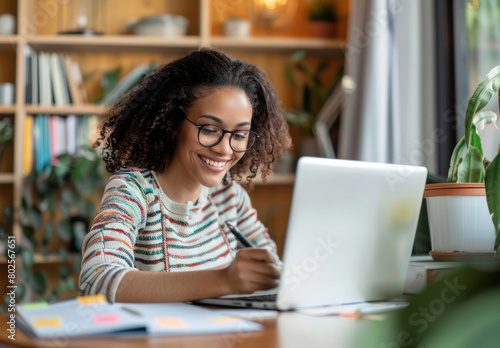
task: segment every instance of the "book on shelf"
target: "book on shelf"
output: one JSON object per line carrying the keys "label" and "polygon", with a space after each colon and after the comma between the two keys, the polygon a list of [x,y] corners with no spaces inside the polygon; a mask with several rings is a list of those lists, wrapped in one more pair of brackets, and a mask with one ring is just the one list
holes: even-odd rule
{"label": "book on shelf", "polygon": [[77,97],[82,105],[88,103],[88,98],[84,84],[82,75],[79,64],[75,61],[68,57],[66,58],[69,62],[70,68],[68,68],[69,76],[69,82],[74,84],[73,88],[70,85],[70,89],[74,89],[78,95]]}
{"label": "book on shelf", "polygon": [[53,53],[48,55],[49,59],[51,74],[50,72],[52,91],[54,104],[58,106],[68,105],[68,102],[65,97],[63,75],[59,65],[57,54]]}
{"label": "book on shelf", "polygon": [[33,62],[32,61],[32,57],[31,48],[27,45],[24,50],[25,68],[25,103],[27,104],[31,104],[33,103],[32,98],[32,66]]}
{"label": "book on shelf", "polygon": [[[72,61],[70,57],[66,56],[64,59],[65,68],[67,77],[69,90],[71,98],[73,105],[81,105],[86,103],[84,96],[82,94],[82,89],[79,85],[76,74],[73,70],[76,69],[77,63]],[[83,88],[83,92],[85,92],[85,88]]]}
{"label": "book on shelf", "polygon": [[39,61],[38,71],[39,69],[39,83],[40,99],[39,103],[43,106],[49,106],[53,105],[51,74],[49,58],[49,54],[44,52],[40,52],[38,57]]}
{"label": "book on shelf", "polygon": [[63,83],[63,91],[64,97],[67,102],[67,104],[73,104],[73,102],[69,89],[69,83],[67,71],[66,69],[65,58],[63,54],[57,54],[57,62],[59,67],[61,71]]}
{"label": "book on shelf", "polygon": [[208,334],[230,332],[246,332],[262,330],[262,325],[243,319],[213,310],[185,303],[108,303],[103,295],[91,295],[51,303],[41,302],[22,304],[17,307],[17,314],[12,317],[21,329],[31,336],[48,339],[75,337],[88,337],[109,334],[127,337],[158,335],[179,335]]}
{"label": "book on shelf", "polygon": [[31,103],[34,104],[38,104],[40,103],[39,90],[39,65],[38,54],[35,50],[31,50]]}
{"label": "book on shelf", "polygon": [[[57,164],[57,157],[62,154],[75,154],[80,146],[90,146],[97,136],[97,126],[99,117],[94,115],[77,116],[73,115],[69,115],[65,117],[54,115],[36,115],[34,116],[27,116],[25,124],[24,154],[23,161],[24,175],[30,174],[30,168],[34,169],[38,172],[42,172],[47,164]],[[31,155],[26,153],[31,147]],[[32,121],[27,121],[32,117]]]}
{"label": "book on shelf", "polygon": [[434,261],[431,256],[424,255],[426,256],[412,256],[408,267],[404,289],[404,293],[409,294],[415,294],[419,293],[429,286],[437,281],[442,279],[457,270],[462,264],[459,262],[450,262]]}
{"label": "book on shelf", "polygon": [[33,116],[27,115],[24,121],[24,125],[23,160],[23,174],[26,176],[30,174],[32,170],[33,162],[33,142],[34,138],[33,131]]}
{"label": "book on shelf", "polygon": [[44,106],[48,106],[79,105],[88,103],[88,101],[79,64],[70,58],[60,53],[37,52],[28,46],[26,46],[25,53],[26,68],[25,83],[25,100],[27,104],[38,104]]}

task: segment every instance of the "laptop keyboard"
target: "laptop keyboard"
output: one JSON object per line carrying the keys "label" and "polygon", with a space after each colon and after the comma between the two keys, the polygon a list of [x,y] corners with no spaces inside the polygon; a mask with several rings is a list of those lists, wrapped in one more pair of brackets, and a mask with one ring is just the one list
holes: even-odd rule
{"label": "laptop keyboard", "polygon": [[248,301],[267,302],[276,302],[277,296],[276,292],[272,294],[254,295],[250,296],[232,297],[230,298],[233,300]]}

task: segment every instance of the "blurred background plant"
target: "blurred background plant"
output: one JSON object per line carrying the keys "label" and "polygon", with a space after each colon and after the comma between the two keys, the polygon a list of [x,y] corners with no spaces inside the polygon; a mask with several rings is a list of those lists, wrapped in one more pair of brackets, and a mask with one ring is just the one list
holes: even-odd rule
{"label": "blurred background plant", "polygon": [[305,136],[313,136],[314,126],[321,108],[339,82],[343,74],[343,64],[339,67],[333,79],[326,81],[325,74],[330,66],[330,63],[326,60],[321,60],[314,66],[305,62],[306,55],[304,50],[300,50],[293,53],[285,63],[285,71],[287,79],[297,94],[297,98],[301,101],[299,109],[289,109],[285,110],[285,118],[290,125],[295,125],[301,128]]}
{"label": "blurred background plant", "polygon": [[12,140],[14,133],[14,127],[10,118],[7,117],[0,120],[0,166],[1,164],[3,153],[3,148],[5,144],[6,143]]}
{"label": "blurred background plant", "polygon": [[312,0],[308,8],[308,17],[310,21],[318,21],[333,22],[337,21],[338,17],[336,10],[332,1],[324,0]]}
{"label": "blurred background plant", "polygon": [[[108,178],[104,170],[104,163],[98,152],[87,146],[81,146],[74,155],[64,154],[60,155],[40,173],[32,172],[23,184],[23,191],[20,215],[23,237],[22,245],[18,245],[15,255],[20,255],[22,260],[22,268],[20,272],[20,279],[24,281],[18,285],[17,300],[22,301],[26,294],[28,301],[44,300],[52,301],[57,299],[68,290],[75,290],[76,286],[75,281],[80,271],[82,257],[81,252],[82,242],[97,211],[95,203],[97,197],[101,195]],[[50,290],[48,274],[39,267],[35,267],[35,257],[47,258],[52,256],[56,258],[59,269],[59,284]]]}

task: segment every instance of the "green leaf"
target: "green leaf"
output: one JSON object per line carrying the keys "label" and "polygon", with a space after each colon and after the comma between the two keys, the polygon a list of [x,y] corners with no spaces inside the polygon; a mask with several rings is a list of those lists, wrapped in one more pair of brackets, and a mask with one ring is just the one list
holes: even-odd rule
{"label": "green leaf", "polygon": [[33,291],[41,295],[46,292],[48,282],[48,278],[46,273],[40,270],[36,270],[34,273],[33,278],[33,282],[32,287]]}
{"label": "green leaf", "polygon": [[459,167],[458,174],[458,182],[469,183],[478,182],[476,183],[484,182],[484,168],[481,151],[477,148],[470,145],[468,153],[464,157],[462,162]]}
{"label": "green leaf", "polygon": [[68,251],[65,249],[59,249],[59,256],[60,256],[62,260],[68,260]]}
{"label": "green leaf", "polygon": [[297,84],[296,83],[293,73],[293,70],[291,65],[289,62],[285,62],[285,70],[286,76],[288,80],[293,87]]}
{"label": "green leaf", "polygon": [[68,277],[66,281],[67,287],[70,290],[74,290],[76,288],[76,284],[73,278],[72,277]]}
{"label": "green leaf", "polygon": [[59,278],[65,279],[71,275],[71,271],[69,267],[67,266],[61,266],[59,270]]}
{"label": "green leaf", "polygon": [[31,224],[35,229],[37,229],[41,228],[42,224],[42,215],[40,209],[36,206],[32,206],[30,210],[29,211],[29,216]]}
{"label": "green leaf", "polygon": [[71,209],[70,211],[71,206],[67,203],[62,200],[60,200],[58,206],[59,206],[59,210],[66,219],[69,219],[71,216]]}
{"label": "green leaf", "polygon": [[299,50],[292,53],[291,57],[292,61],[297,62],[305,58],[305,51],[303,50]]}
{"label": "green leaf", "polygon": [[59,284],[59,286],[57,290],[57,295],[63,293],[67,290],[66,281],[64,279],[60,279]]}
{"label": "green leaf", "polygon": [[16,292],[16,298],[20,301],[22,301],[24,298],[26,291],[26,287],[24,283],[20,283],[17,285]]}
{"label": "green leaf", "polygon": [[318,77],[321,73],[329,67],[329,62],[325,60],[322,60],[317,67],[314,75]]}
{"label": "green leaf", "polygon": [[66,242],[70,242],[72,238],[72,230],[71,223],[68,221],[59,221],[57,225],[57,233],[60,238],[64,241]]}
{"label": "green leaf", "polygon": [[41,211],[53,211],[56,205],[56,201],[54,193],[50,193],[40,194],[39,203],[39,207]]}
{"label": "green leaf", "polygon": [[23,265],[29,268],[29,267],[33,266],[34,262],[34,251],[29,249],[25,249],[22,254],[22,257]]}
{"label": "green leaf", "polygon": [[496,234],[495,247],[495,251],[496,249],[498,254],[500,251],[500,153],[498,153],[493,160],[489,165],[486,171],[485,180],[485,185],[488,208],[493,222]]}
{"label": "green leaf", "polygon": [[82,259],[83,259],[81,254],[77,254],[72,257],[73,267],[74,270],[76,274],[80,274],[81,268]]}
{"label": "green leaf", "polygon": [[86,176],[92,165],[92,161],[86,158],[79,158],[76,162],[75,167],[72,173],[72,175],[73,181],[77,181],[80,180]]}
{"label": "green leaf", "polygon": [[104,73],[101,79],[101,83],[103,88],[102,96],[103,100],[116,85],[119,79],[119,77],[122,71],[122,67],[121,66],[115,69]]}
{"label": "green leaf", "polygon": [[457,173],[458,175],[458,168],[460,164],[463,159],[463,155],[466,150],[465,139],[465,137],[462,137],[462,138],[457,145],[456,145],[451,158],[450,162],[450,166],[448,174],[447,182],[450,183],[456,183],[458,180]]}
{"label": "green leaf", "polygon": [[495,92],[498,92],[500,85],[500,65],[492,69],[487,75],[484,81],[480,83],[469,100],[466,111],[465,122],[465,138],[467,147],[469,148],[472,139],[472,127],[474,116],[483,108],[488,104]]}
{"label": "green leaf", "polygon": [[310,72],[308,67],[304,64],[300,62],[299,61],[296,65],[297,69],[307,75],[310,75]]}
{"label": "green leaf", "polygon": [[478,112],[474,118],[474,122],[473,122],[476,126],[477,130],[482,130],[488,124],[494,124],[497,122],[498,116],[496,113],[491,110],[483,110],[479,112]]}
{"label": "green leaf", "polygon": [[3,213],[7,219],[7,220],[11,225],[13,222],[13,207],[10,205],[5,205],[3,208]]}
{"label": "green leaf", "polygon": [[28,240],[32,242],[33,242],[34,236],[34,231],[33,227],[29,226],[23,226],[22,229],[23,234],[26,238]]}
{"label": "green leaf", "polygon": [[86,225],[84,222],[80,221],[75,221],[73,224],[74,243],[75,249],[81,252],[82,251],[82,247],[83,241],[87,233],[86,229]]}
{"label": "green leaf", "polygon": [[90,200],[83,200],[78,203],[77,208],[78,215],[79,215],[86,218],[87,220],[91,220],[95,217],[96,213],[96,209],[94,204],[95,203]]}
{"label": "green leaf", "polygon": [[51,240],[53,235],[54,229],[54,225],[50,222],[46,224],[42,241],[43,246],[47,246]]}
{"label": "green leaf", "polygon": [[61,201],[68,205],[72,206],[76,206],[80,199],[79,195],[72,189],[67,187],[66,187],[62,189],[61,196]]}

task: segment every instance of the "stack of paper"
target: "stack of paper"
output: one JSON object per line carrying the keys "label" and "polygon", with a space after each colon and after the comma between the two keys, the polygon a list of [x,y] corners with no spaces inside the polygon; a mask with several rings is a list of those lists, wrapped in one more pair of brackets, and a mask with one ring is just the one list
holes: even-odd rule
{"label": "stack of paper", "polygon": [[256,323],[200,307],[183,303],[126,304],[121,303],[109,304],[104,296],[98,295],[90,296],[49,304],[45,302],[27,304],[19,306],[16,320],[21,328],[27,333],[39,338],[76,337],[109,334],[137,334],[160,335],[203,334],[229,332],[257,331],[262,329],[262,326]]}

